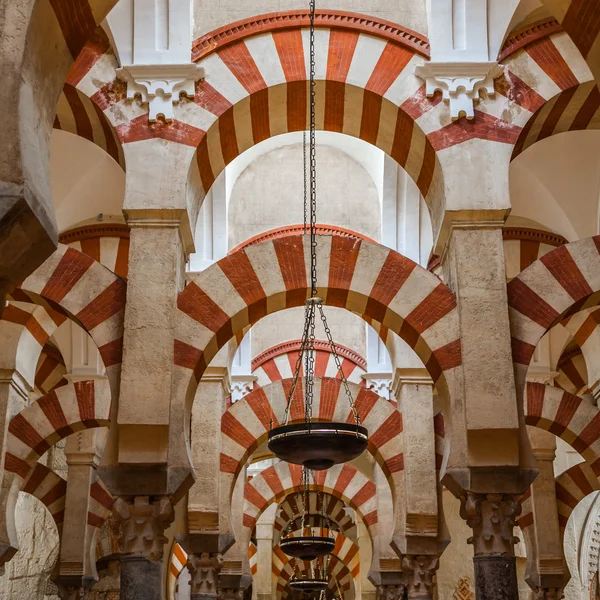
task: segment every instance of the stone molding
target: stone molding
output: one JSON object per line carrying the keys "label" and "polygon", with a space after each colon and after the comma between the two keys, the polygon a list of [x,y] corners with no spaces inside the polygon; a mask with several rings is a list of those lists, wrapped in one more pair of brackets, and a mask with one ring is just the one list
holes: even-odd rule
{"label": "stone molding", "polygon": [[231,401],[234,403],[240,400],[254,390],[254,385],[257,381],[258,377],[251,375],[233,375],[231,378]]}
{"label": "stone molding", "polygon": [[218,593],[218,577],[223,565],[223,559],[221,554],[200,553],[202,554],[190,554],[188,557],[187,567],[190,573],[191,577],[190,583],[192,595],[200,594],[217,597]]}
{"label": "stone molding", "polygon": [[[278,344],[269,348],[258,355],[252,360],[251,371],[253,372],[266,362],[281,355],[299,351],[301,343],[299,339]],[[365,370],[367,366],[366,360],[353,350],[347,347],[336,343],[336,351],[341,358],[345,358],[351,361],[357,366]],[[314,344],[315,350],[330,351],[330,346],[328,342],[323,340],[315,340]]]}
{"label": "stone molding", "polygon": [[544,38],[563,31],[559,22],[553,17],[548,17],[522,28],[517,30],[509,35],[504,44],[498,57],[499,62],[507,58],[516,52],[537,41]]}
{"label": "stone molding", "polygon": [[207,383],[221,383],[225,395],[229,395],[231,391],[231,381],[228,367],[207,367],[202,376],[200,383],[204,382]]}
{"label": "stone molding", "polygon": [[65,244],[69,244],[74,242],[105,237],[115,237],[128,239],[130,236],[130,229],[128,225],[121,223],[101,223],[91,225],[87,225],[67,230],[59,235],[59,242]]}
{"label": "stone molding", "polygon": [[[196,61],[229,45],[255,35],[272,31],[306,27],[309,27],[309,12],[305,10],[293,10],[267,14],[238,21],[210,32],[196,39],[192,44],[192,60]],[[382,38],[413,50],[425,58],[429,58],[429,42],[426,36],[388,21],[365,15],[345,11],[333,10],[317,10],[315,17],[315,26],[319,28],[339,29],[366,33]]]}
{"label": "stone molding", "polygon": [[600,495],[597,494],[587,514],[581,537],[579,559],[579,572],[581,584],[584,588],[589,589],[593,579],[599,568],[600,544]]}
{"label": "stone molding", "polygon": [[[269,240],[292,236],[304,235],[306,231],[303,224],[294,225],[275,228],[254,236],[243,242],[228,252],[228,255],[236,252],[241,249]],[[316,235],[337,235],[350,238],[364,240],[370,243],[376,244],[376,242],[367,236],[348,229],[331,225],[320,224],[316,224]]]}
{"label": "stone molding", "polygon": [[182,95],[192,99],[195,94],[195,83],[203,78],[204,74],[203,69],[192,63],[187,64],[139,65],[128,65],[116,70],[118,78],[127,83],[127,99],[132,100],[137,97],[149,105],[149,121],[154,122],[162,115],[167,122],[174,120],[174,104],[178,103]]}
{"label": "stone molding", "polygon": [[565,237],[550,231],[531,228],[519,227],[502,227],[502,236],[504,241],[514,240],[525,241],[532,241],[554,246],[557,247],[568,243],[568,241]]}
{"label": "stone molding", "polygon": [[438,556],[406,555],[402,559],[402,571],[405,575],[409,598],[412,597],[432,597],[433,591],[433,577],[439,566],[439,560]]}
{"label": "stone molding", "polygon": [[519,542],[519,538],[513,534],[513,530],[517,523],[516,520],[521,512],[521,505],[516,495],[508,494],[479,494],[467,491],[461,498],[460,514],[473,531],[473,536],[469,537],[466,543],[473,544],[475,556],[484,555],[501,555],[514,556],[514,545]]}
{"label": "stone molding", "polygon": [[132,499],[121,497],[117,498],[113,506],[113,514],[121,528],[120,546],[123,554],[132,554],[141,555],[152,561],[161,561],[163,554],[163,547],[167,540],[163,533],[173,521],[175,515],[170,496],[161,496],[154,502],[147,496],[137,496]]}
{"label": "stone molding", "polygon": [[481,92],[485,92],[490,97],[495,95],[494,80],[497,63],[493,62],[430,62],[415,67],[415,75],[426,81],[426,97],[432,97],[437,90],[441,90],[443,99],[450,104],[451,119],[455,121],[464,116],[469,120],[474,119],[474,104],[479,101]]}

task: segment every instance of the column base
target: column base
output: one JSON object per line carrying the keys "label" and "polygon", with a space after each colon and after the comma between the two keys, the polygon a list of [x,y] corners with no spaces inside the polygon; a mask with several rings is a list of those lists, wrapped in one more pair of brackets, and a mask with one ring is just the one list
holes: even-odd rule
{"label": "column base", "polygon": [[139,555],[122,555],[121,560],[120,600],[161,600],[162,596],[162,581],[161,574],[162,566],[161,562],[150,561],[146,557]]}
{"label": "column base", "polygon": [[474,557],[475,586],[476,596],[476,600],[519,600],[516,570],[516,559],[514,556],[502,555],[481,555]]}

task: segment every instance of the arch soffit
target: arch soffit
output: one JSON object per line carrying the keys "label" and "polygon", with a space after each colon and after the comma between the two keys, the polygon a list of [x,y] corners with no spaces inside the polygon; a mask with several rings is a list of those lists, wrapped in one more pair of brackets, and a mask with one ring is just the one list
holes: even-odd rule
{"label": "arch soffit", "polygon": [[[334,236],[317,236],[319,295],[325,299],[325,304],[343,308],[382,323],[397,333],[413,348],[428,370],[442,397],[448,398],[446,374],[461,366],[461,357],[454,295],[437,277],[396,252],[364,241]],[[273,312],[303,304],[309,293],[308,236],[294,236],[264,242],[232,254],[194,277],[179,295],[175,345],[175,384],[179,389],[178,398],[186,398],[190,407],[199,378],[220,348],[246,326]]]}

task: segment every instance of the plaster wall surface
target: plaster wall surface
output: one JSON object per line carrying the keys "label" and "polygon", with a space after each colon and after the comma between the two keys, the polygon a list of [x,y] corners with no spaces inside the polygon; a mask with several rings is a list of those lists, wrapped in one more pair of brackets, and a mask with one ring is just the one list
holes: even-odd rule
{"label": "plaster wall surface", "polygon": [[[241,173],[232,190],[229,205],[229,249],[233,248],[245,240],[270,229],[283,226],[303,223],[303,149],[301,143],[276,149],[257,158]],[[381,236],[381,212],[378,192],[375,183],[363,166],[338,149],[320,144],[317,148],[317,189],[318,199],[317,222],[335,225],[354,230],[376,240]]]}
{"label": "plaster wall surface", "polygon": [[[258,0],[254,1],[244,0],[194,0],[194,23],[193,38],[195,39],[213,30],[235,21],[262,14],[281,11],[294,10],[305,10],[308,4],[303,0]],[[427,35],[427,23],[426,4],[425,0],[333,0],[326,3],[326,8],[360,13],[399,23],[408,28]],[[317,8],[323,8],[322,4],[317,3]]]}
{"label": "plaster wall surface", "polygon": [[[260,320],[252,329],[252,357],[277,344],[301,338],[304,320],[304,307],[298,307],[269,315]],[[335,342],[350,348],[359,353],[362,357],[366,358],[366,339],[364,321],[359,317],[345,310],[331,307],[325,307],[324,311]],[[325,333],[320,318],[317,318],[315,339],[326,340]]]}
{"label": "plaster wall surface", "polygon": [[65,231],[83,221],[95,217],[100,213],[107,215],[121,215],[125,190],[125,174],[120,166],[103,150],[91,142],[67,132],[54,129],[52,137],[50,172],[52,195],[59,232]]}

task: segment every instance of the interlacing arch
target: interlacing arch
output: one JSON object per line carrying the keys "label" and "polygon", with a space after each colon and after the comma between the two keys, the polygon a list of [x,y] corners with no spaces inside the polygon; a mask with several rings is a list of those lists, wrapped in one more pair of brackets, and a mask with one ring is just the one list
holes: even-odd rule
{"label": "interlacing arch", "polygon": [[[221,471],[225,492],[233,493],[236,478],[254,452],[267,440],[270,429],[283,423],[288,399],[292,387],[293,379],[287,379],[256,389],[230,407],[221,418]],[[348,383],[361,422],[369,431],[369,450],[382,469],[388,480],[394,497],[397,485],[396,477],[404,468],[402,438],[403,425],[401,413],[386,400],[375,393],[352,383]],[[320,421],[354,422],[354,415],[341,380],[336,378],[314,378],[313,416]],[[305,387],[301,378],[295,390],[289,413],[289,423],[299,422],[305,420]]]}
{"label": "interlacing arch", "polygon": [[[382,323],[405,340],[422,360],[443,399],[448,401],[450,392],[446,378],[462,366],[455,296],[437,277],[403,256],[383,246],[336,236],[318,236],[316,249],[318,269],[318,293],[324,300],[325,305],[343,308]],[[303,304],[310,294],[309,236],[293,236],[268,241],[241,250],[219,261],[191,279],[178,297],[174,357],[175,366],[173,398],[187,401],[185,413],[189,414],[198,383],[207,366],[220,349],[243,328],[274,312]]]}

